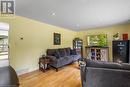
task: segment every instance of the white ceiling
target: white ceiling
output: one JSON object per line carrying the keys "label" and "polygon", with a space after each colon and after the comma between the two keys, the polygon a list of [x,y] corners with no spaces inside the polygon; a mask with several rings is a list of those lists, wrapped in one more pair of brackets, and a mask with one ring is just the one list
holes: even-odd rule
{"label": "white ceiling", "polygon": [[108,26],[112,25],[119,24],[126,22],[130,20],[130,0],[15,0],[16,2],[16,15],[18,15],[26,17],[40,21],[46,23],[61,27],[66,28],[73,30],[78,31],[86,29],[99,27]]}

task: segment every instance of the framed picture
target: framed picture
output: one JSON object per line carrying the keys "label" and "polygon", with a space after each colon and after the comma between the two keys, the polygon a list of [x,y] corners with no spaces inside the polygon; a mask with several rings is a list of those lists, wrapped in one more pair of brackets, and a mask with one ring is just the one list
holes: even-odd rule
{"label": "framed picture", "polygon": [[57,33],[54,33],[54,45],[60,45],[61,43],[61,34]]}

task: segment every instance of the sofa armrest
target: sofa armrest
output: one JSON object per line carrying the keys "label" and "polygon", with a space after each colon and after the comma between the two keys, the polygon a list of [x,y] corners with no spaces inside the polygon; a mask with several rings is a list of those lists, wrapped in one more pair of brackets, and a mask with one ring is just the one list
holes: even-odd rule
{"label": "sofa armrest", "polygon": [[82,60],[79,60],[80,68],[80,72],[82,84],[82,87],[86,87],[86,62]]}
{"label": "sofa armrest", "polygon": [[72,49],[74,50],[70,50],[70,54],[73,55],[77,55],[76,49]]}

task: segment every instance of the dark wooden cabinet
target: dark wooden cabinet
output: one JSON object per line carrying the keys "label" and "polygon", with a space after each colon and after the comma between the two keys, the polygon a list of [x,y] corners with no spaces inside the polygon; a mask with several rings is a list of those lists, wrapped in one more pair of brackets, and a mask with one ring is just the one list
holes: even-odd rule
{"label": "dark wooden cabinet", "polygon": [[130,41],[128,40],[119,40],[117,41],[113,41],[113,45],[112,43],[113,47],[113,61],[116,62],[122,62],[126,63],[130,62],[129,60],[130,58],[130,50],[129,52],[130,48]]}
{"label": "dark wooden cabinet", "polygon": [[82,58],[83,56],[83,43],[82,39],[76,38],[73,40],[73,49],[76,49],[77,53],[81,54]]}

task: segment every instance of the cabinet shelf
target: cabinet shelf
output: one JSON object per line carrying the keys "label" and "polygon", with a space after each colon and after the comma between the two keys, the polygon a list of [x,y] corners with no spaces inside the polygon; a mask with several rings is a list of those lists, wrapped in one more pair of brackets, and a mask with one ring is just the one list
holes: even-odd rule
{"label": "cabinet shelf", "polygon": [[82,39],[76,38],[73,40],[73,49],[75,49],[79,55],[80,54],[83,58],[83,50],[82,49],[83,43]]}
{"label": "cabinet shelf", "polygon": [[94,60],[108,61],[108,57],[109,51],[108,47],[86,47],[87,52],[86,50],[88,58]]}

